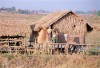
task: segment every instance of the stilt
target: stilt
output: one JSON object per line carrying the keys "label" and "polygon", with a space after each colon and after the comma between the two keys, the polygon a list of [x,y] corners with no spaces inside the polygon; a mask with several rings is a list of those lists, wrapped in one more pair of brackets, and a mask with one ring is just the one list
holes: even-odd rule
{"label": "stilt", "polygon": [[68,46],[69,44],[68,43],[64,45],[66,46],[64,47],[65,49],[64,50],[65,54],[68,54]]}

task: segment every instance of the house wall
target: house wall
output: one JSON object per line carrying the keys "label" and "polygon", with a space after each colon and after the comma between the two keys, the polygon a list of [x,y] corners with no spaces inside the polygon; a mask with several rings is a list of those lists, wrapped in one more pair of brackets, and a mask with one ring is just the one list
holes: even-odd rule
{"label": "house wall", "polygon": [[[58,20],[58,21],[53,24],[53,29],[58,31],[59,35],[58,36],[59,42],[62,43],[66,42],[64,39],[64,35],[62,34],[68,34],[69,36],[74,35],[78,35],[76,37],[79,35],[83,35],[84,36],[85,31],[86,33],[86,26],[83,20],[82,20],[78,17],[75,15],[71,13],[68,14],[62,18]],[[83,43],[84,41],[84,37],[82,38],[83,37],[79,37],[79,41],[80,39],[79,43]],[[75,40],[71,40],[74,41],[75,41]],[[76,40],[76,41],[77,41],[78,40]]]}
{"label": "house wall", "polygon": [[67,33],[73,35],[80,34],[78,35],[83,34],[85,33],[83,32],[87,30],[85,30],[86,27],[84,21],[81,21],[81,19],[73,14],[69,14],[60,19],[54,24],[53,23],[53,28],[57,30],[58,30],[59,33]]}

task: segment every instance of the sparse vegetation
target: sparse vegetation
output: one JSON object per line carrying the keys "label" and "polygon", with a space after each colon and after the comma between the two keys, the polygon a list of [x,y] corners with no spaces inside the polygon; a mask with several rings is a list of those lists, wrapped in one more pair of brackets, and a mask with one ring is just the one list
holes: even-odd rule
{"label": "sparse vegetation", "polygon": [[97,14],[98,15],[100,16],[100,9]]}
{"label": "sparse vegetation", "polygon": [[86,56],[82,55],[74,55],[76,54],[72,55],[62,55],[64,54],[56,55],[44,55],[40,54],[42,55],[34,55],[30,56],[24,55],[14,55],[14,58],[10,59],[12,60],[7,60],[7,57],[2,57],[2,59],[0,59],[0,64],[1,68],[8,68],[6,67],[11,68],[99,68],[100,67],[99,63],[100,65],[100,58],[99,60],[100,56],[88,56],[84,55]]}
{"label": "sparse vegetation", "polygon": [[89,55],[100,55],[100,46],[97,46],[93,47],[89,47],[87,51],[86,49],[86,54]]}

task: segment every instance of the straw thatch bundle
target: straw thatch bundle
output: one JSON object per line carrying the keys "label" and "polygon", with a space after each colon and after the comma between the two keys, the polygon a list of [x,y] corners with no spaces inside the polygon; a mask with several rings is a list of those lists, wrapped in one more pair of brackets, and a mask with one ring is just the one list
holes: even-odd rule
{"label": "straw thatch bundle", "polygon": [[22,20],[10,19],[0,19],[0,36],[6,36],[10,35],[8,36],[19,35],[24,35],[30,32],[31,30],[29,26],[27,25],[27,21],[26,20]]}
{"label": "straw thatch bundle", "polygon": [[45,43],[46,42],[46,38],[47,30],[41,30],[39,33],[38,37],[36,38],[38,39],[37,42],[40,43]]}

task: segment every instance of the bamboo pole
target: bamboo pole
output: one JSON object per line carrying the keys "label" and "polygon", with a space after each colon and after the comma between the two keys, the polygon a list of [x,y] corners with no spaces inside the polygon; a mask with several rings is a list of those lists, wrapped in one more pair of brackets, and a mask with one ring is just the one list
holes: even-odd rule
{"label": "bamboo pole", "polygon": [[35,44],[34,42],[35,46],[34,44],[35,52],[36,53],[37,52],[36,41],[36,37],[35,39]]}

